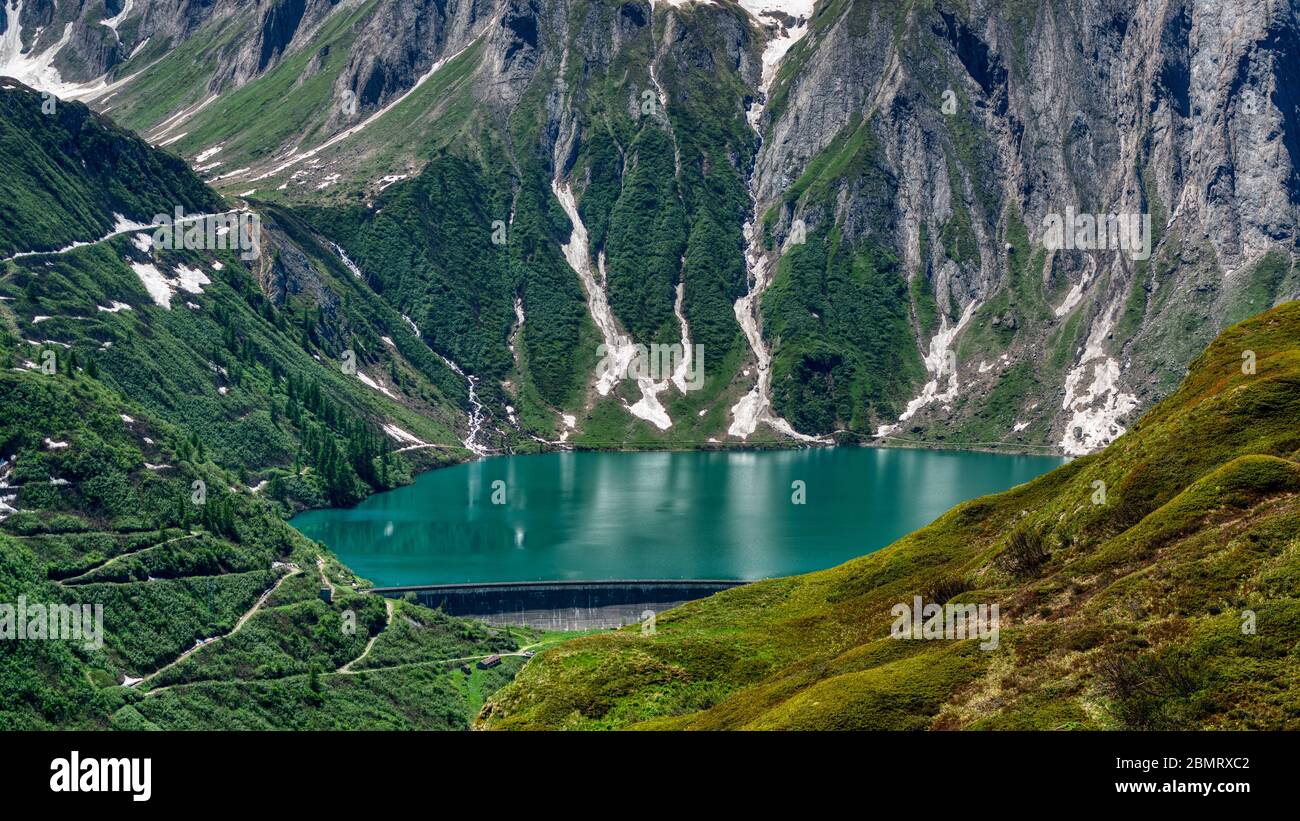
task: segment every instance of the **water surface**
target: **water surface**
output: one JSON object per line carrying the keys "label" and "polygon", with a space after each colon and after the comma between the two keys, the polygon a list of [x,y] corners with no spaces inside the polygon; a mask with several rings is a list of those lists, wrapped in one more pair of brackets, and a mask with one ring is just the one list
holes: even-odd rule
{"label": "water surface", "polygon": [[[310,538],[324,542],[358,573],[381,586],[424,584],[572,579],[755,579],[820,570],[881,548],[931,521],[961,501],[1016,486],[1064,463],[1059,457],[845,447],[781,451],[634,453],[586,452],[490,458],[421,474],[412,485],[372,496],[354,508],[311,511],[297,516],[291,523]],[[795,504],[796,482],[803,482],[805,504]]]}

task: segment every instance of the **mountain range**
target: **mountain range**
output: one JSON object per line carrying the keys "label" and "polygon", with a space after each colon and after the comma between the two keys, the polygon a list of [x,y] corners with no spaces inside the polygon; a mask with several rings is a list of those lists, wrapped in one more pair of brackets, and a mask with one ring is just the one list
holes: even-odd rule
{"label": "mountain range", "polygon": [[[1226,325],[1300,294],[1295,263],[1298,105],[1286,82],[1296,72],[1300,25],[1293,3],[1243,2],[1230,13],[1190,3],[1030,3],[728,2],[260,2],[153,0],[75,3],[24,1],[8,7],[1,71],[84,102],[186,162],[221,194],[255,208],[283,207],[337,247],[381,299],[419,327],[428,345],[476,380],[476,402],[461,397],[460,438],[480,412],[483,446],[512,451],[525,442],[678,447],[786,441],[913,441],[1087,454],[1114,440],[1136,416],[1175,389],[1192,358]],[[1146,216],[1149,255],[1122,252],[1103,240],[1057,248],[1044,241],[1053,214]],[[597,373],[600,343],[615,352],[635,344],[700,346],[702,379],[685,390],[666,374]]]}
{"label": "mountain range", "polygon": [[[1300,10],[1293,2],[993,2],[485,0],[0,0],[0,599],[105,604],[100,647],[12,641],[0,645],[3,727],[244,728],[683,727],[1241,727],[1293,725],[1297,355],[1298,266]],[[283,522],[302,508],[349,505],[430,469],[482,455],[576,448],[708,448],[862,443],[1043,451],[1082,457],[1031,484],[966,504],[888,549],[822,573],[755,584],[662,614],[653,640],[630,631],[581,639],[522,662],[538,634],[487,626],[364,594],[367,583]],[[1007,617],[1001,656],[967,643],[892,642],[886,615],[907,590],[944,603],[1000,601]],[[463,673],[432,662],[502,653],[502,667]]]}

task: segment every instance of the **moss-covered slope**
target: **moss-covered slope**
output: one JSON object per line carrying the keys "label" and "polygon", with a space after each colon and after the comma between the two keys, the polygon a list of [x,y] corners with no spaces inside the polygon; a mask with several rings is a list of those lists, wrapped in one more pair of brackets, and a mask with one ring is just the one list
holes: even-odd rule
{"label": "moss-covered slope", "polygon": [[[971,501],[884,550],[823,572],[753,584],[660,614],[653,637],[632,630],[574,640],[540,655],[490,703],[479,721],[488,728],[686,728],[887,729],[1008,728],[1297,728],[1300,724],[1300,304],[1293,301],[1228,329],[1195,362],[1180,389],[1110,447],[1011,491]],[[892,608],[919,596],[929,602],[1000,605],[997,649],[981,651],[978,640],[900,640],[891,637]]]}

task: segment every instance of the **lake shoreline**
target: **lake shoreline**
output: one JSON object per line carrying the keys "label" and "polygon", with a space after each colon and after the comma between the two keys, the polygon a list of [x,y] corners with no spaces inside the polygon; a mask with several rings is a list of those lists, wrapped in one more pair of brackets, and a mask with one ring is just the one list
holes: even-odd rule
{"label": "lake shoreline", "polygon": [[381,586],[642,578],[708,578],[754,580],[823,569],[880,549],[940,516],[957,503],[1018,485],[1066,463],[1065,457],[949,449],[851,446],[847,447],[611,451],[579,449],[479,459],[459,464],[452,470],[422,472],[411,484],[371,496],[350,508],[326,508],[301,513],[289,523],[309,538],[324,544],[359,576]]}
{"label": "lake shoreline", "polygon": [[[857,448],[893,450],[919,450],[935,452],[982,453],[1011,456],[1028,456],[1064,459],[1064,464],[1077,458],[1050,446],[1007,445],[1002,447],[994,443],[961,443],[951,444],[890,437],[891,442],[881,442],[879,436],[856,441],[824,443],[800,443],[791,441],[769,442],[718,442],[690,447],[656,446],[636,447],[606,447],[584,446],[579,443],[564,443],[565,447],[556,447],[507,453],[476,454],[466,449],[466,457],[440,462],[422,460],[411,465],[411,482],[394,488],[373,491],[350,507],[355,508],[374,496],[409,486],[426,473],[452,469],[479,461],[508,457],[541,456],[560,453],[728,453],[822,450]],[[290,510],[286,520],[311,511],[337,509],[326,506],[305,506]]]}

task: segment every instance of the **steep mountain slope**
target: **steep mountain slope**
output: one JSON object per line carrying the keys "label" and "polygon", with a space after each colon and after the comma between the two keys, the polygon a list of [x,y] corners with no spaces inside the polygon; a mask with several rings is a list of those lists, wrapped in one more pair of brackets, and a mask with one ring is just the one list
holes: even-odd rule
{"label": "steep mountain slope", "polygon": [[[1032,4],[853,0],[616,0],[415,2],[284,0],[259,4],[141,0],[119,6],[23,0],[0,69],[90,101],[122,123],[189,159],[217,188],[306,208],[313,226],[341,245],[392,305],[434,335],[430,345],[475,378],[484,432],[495,447],[563,441],[588,446],[704,446],[775,441],[896,440],[1085,453],[1099,449],[1178,384],[1190,359],[1226,324],[1300,295],[1296,250],[1300,102],[1286,88],[1300,61],[1300,6],[1249,1],[1228,12],[1201,2]],[[1074,215],[1150,219],[1134,252],[1097,238]],[[636,373],[637,345],[682,345],[676,367]],[[1069,242],[1048,244],[1050,219],[1070,217]],[[703,347],[699,382],[683,363],[686,343]],[[429,307],[446,297],[457,319],[443,323]],[[444,205],[428,196],[462,186]]]}
{"label": "steep mountain slope", "polygon": [[48,114],[33,106],[21,94],[9,94],[20,86],[7,80],[0,87],[0,193],[0,258],[31,251],[54,251],[91,238],[103,237],[118,228],[128,214],[147,219],[156,213],[170,213],[177,205],[190,213],[217,213],[221,200],[192,175],[182,159],[152,150],[141,140],[94,117],[84,106],[58,106]]}
{"label": "steep mountain slope", "polygon": [[[914,323],[930,381],[881,432],[926,440],[1046,442],[1070,453],[1085,453],[1113,439],[1136,412],[1173,389],[1191,357],[1225,324],[1297,295],[1295,148],[1300,111],[1285,87],[1294,71],[1299,23],[1295,4],[1242,3],[1232,11],[1197,3],[1081,4],[1040,9],[1036,4],[900,4],[826,1],[780,73],[763,118],[771,134],[758,159],[759,201],[776,203],[765,217],[778,242],[798,219],[827,248],[884,246],[898,259],[912,299],[900,299],[902,288],[872,290]],[[1151,257],[1102,248],[1045,248],[1047,217],[1071,213],[1149,215]],[[775,328],[798,322],[800,342],[833,332],[833,321],[807,322],[841,288],[815,281],[805,259],[815,248],[794,256],[781,296],[764,302]],[[794,385],[777,406],[799,410],[822,356],[807,357],[796,346],[776,355],[777,383],[789,372]]]}
{"label": "steep mountain slope", "polygon": [[[402,603],[390,614],[378,598],[356,592],[362,583],[282,519],[303,506],[340,505],[408,481],[414,470],[463,459],[465,383],[298,218],[275,207],[233,212],[249,219],[254,247],[215,242],[245,229],[197,233],[216,217],[197,215],[178,225],[179,247],[146,223],[155,209],[170,217],[176,208],[231,209],[179,162],[110,127],[76,103],[60,103],[56,115],[42,113],[42,96],[10,82],[0,93],[6,162],[27,194],[7,201],[6,241],[31,248],[0,261],[0,595],[6,606],[102,606],[102,634],[85,642],[14,640],[14,613],[4,615],[0,651],[0,727],[346,727],[463,728],[477,705],[521,663],[470,678],[433,660],[513,650],[529,633],[491,630]],[[406,667],[350,668],[365,652],[367,659],[409,655]],[[323,584],[336,588],[328,604],[317,596]]]}
{"label": "steep mountain slope", "polygon": [[[1300,725],[1300,644],[1300,584],[1300,303],[1291,302],[1228,329],[1195,361],[1183,385],[1111,446],[1010,491],[968,502],[888,548],[824,572],[751,584],[658,615],[653,635],[634,629],[572,641],[540,655],[488,705],[479,721],[489,728],[706,728],[803,729],[1040,728],[1294,728]],[[915,596],[927,604],[999,605],[997,640],[942,638],[914,640],[892,637],[898,603],[912,607]]]}

